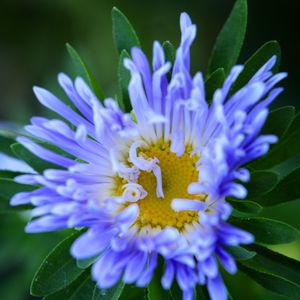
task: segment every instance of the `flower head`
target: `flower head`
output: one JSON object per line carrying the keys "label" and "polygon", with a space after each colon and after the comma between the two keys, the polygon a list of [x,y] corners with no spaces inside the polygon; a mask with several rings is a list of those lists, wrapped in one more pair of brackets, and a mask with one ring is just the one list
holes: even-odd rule
{"label": "flower head", "polygon": [[[164,289],[169,289],[175,279],[183,292],[183,299],[192,299],[195,284],[206,284],[212,300],[227,299],[227,293],[220,274],[217,258],[228,273],[234,274],[237,268],[233,258],[226,250],[226,246],[252,243],[252,235],[231,225],[227,222],[232,209],[225,197],[246,198],[247,192],[242,183],[250,179],[249,171],[243,166],[267,152],[270,144],[277,142],[274,135],[259,135],[268,114],[268,106],[283,89],[273,87],[287,74],[281,73],[273,76],[271,70],[277,58],[272,57],[252,78],[243,88],[231,95],[229,90],[243,69],[241,65],[233,68],[222,87],[215,92],[210,106],[206,100],[202,73],[190,74],[190,47],[196,35],[196,29],[187,14],[183,13],[180,18],[181,40],[173,67],[166,59],[162,47],[159,42],[154,42],[152,67],[139,47],[131,50],[131,59],[125,59],[124,64],[131,74],[129,96],[136,120],[132,120],[130,114],[122,112],[113,99],[106,99],[103,105],[80,77],[73,83],[64,73],[58,76],[59,83],[79,112],[73,110],[49,92],[35,86],[34,92],[41,103],[63,117],[65,121],[34,117],[26,130],[36,138],[60,148],[69,155],[57,154],[42,144],[23,137],[18,138],[19,142],[37,156],[56,165],[57,169],[49,169],[40,174],[30,174],[19,176],[16,180],[21,183],[40,185],[37,191],[18,193],[11,201],[12,205],[31,203],[37,207],[31,212],[35,218],[26,227],[27,232],[53,231],[63,228],[87,227],[88,231],[80,236],[71,247],[71,254],[78,259],[99,256],[92,269],[93,277],[101,288],[109,288],[121,280],[143,287],[151,281],[160,256],[165,260],[165,267],[161,282]],[[167,75],[172,72],[170,81]]]}

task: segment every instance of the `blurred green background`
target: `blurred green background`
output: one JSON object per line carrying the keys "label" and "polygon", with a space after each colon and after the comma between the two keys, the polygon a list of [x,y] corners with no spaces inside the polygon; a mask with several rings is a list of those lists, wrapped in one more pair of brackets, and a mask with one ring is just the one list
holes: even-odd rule
{"label": "blurred green background", "polygon": [[[130,0],[124,1],[100,0],[96,1],[82,0],[0,0],[0,121],[11,121],[23,124],[27,123],[32,115],[47,115],[45,109],[38,104],[32,92],[32,85],[40,85],[60,94],[56,81],[57,73],[61,71],[72,74],[71,64],[64,44],[68,42],[75,47],[88,65],[108,96],[114,96],[117,92],[117,54],[113,46],[111,31],[111,8],[116,5],[128,16],[140,37],[143,47],[148,56],[151,56],[153,40],[169,40],[177,46],[179,39],[179,15],[181,11],[187,11],[198,26],[198,35],[192,50],[192,71],[205,70],[214,41],[234,2],[233,0],[160,0],[144,1]],[[266,41],[275,39],[279,41],[282,47],[282,59],[281,70],[289,72],[289,77],[284,83],[286,90],[274,105],[278,106],[292,104],[299,108],[298,95],[298,76],[300,48],[300,0],[249,0],[249,24],[245,43],[240,60],[241,64],[259,47]],[[29,296],[29,283],[43,256],[63,237],[64,233],[39,234],[31,236],[23,234],[23,228],[27,217],[23,215],[0,214],[0,300],[15,300],[36,299]],[[232,286],[234,299],[283,299],[265,291],[259,286],[248,279],[245,275],[240,274],[236,277],[228,277],[228,283]],[[296,202],[265,210],[264,215],[280,219],[300,228],[300,203]],[[299,241],[293,244],[276,247],[275,249],[300,260]]]}

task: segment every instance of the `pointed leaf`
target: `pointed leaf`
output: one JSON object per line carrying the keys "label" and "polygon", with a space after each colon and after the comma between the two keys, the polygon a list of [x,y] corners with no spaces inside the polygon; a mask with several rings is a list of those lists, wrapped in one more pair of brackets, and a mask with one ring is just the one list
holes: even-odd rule
{"label": "pointed leaf", "polygon": [[55,293],[49,295],[43,298],[43,300],[81,300],[92,299],[94,287],[95,287],[95,282],[92,281],[90,277],[90,270],[88,270],[82,274],[74,281],[68,286],[65,288]]}
{"label": "pointed leaf", "polygon": [[20,184],[16,182],[12,179],[8,178],[0,178],[0,196],[9,201],[12,197],[15,194],[21,192],[32,191],[38,188],[38,186],[32,185],[28,185]]}
{"label": "pointed leaf", "polygon": [[153,277],[149,285],[148,286],[148,300],[156,300],[158,299],[171,300],[171,296],[170,292],[166,290],[162,287],[160,279],[162,277],[157,276],[153,276]]}
{"label": "pointed leaf", "polygon": [[256,254],[256,252],[255,251],[251,251],[244,248],[240,246],[227,246],[226,249],[226,251],[230,253],[234,258],[236,260],[247,260],[253,258]]}
{"label": "pointed leaf", "polygon": [[240,262],[244,265],[255,270],[275,275],[280,276],[297,284],[300,285],[300,262],[294,259],[285,256],[281,254],[259,245],[254,244],[247,247],[248,249],[257,253],[252,259]]}
{"label": "pointed leaf", "polygon": [[247,197],[247,199],[255,199],[269,192],[278,184],[279,180],[279,174],[275,172],[271,171],[256,171],[251,173],[251,180],[247,183],[245,183],[245,186],[248,192]]}
{"label": "pointed leaf", "polygon": [[60,168],[56,165],[41,159],[33,154],[26,148],[22,145],[18,143],[14,143],[11,147],[12,151],[15,155],[17,157],[23,161],[24,161],[29,165],[36,171],[40,173],[44,170],[47,169],[51,169]]}
{"label": "pointed leaf", "polygon": [[162,287],[161,280],[164,271],[163,270],[164,262],[161,256],[158,259],[158,266],[155,270],[154,276],[153,276],[151,281],[147,288],[148,292],[148,300],[156,300],[158,299],[171,300],[171,295],[170,291],[166,290]]}
{"label": "pointed leaf", "polygon": [[92,300],[118,300],[122,293],[125,286],[125,283],[120,280],[116,285],[111,288],[103,290],[99,289],[96,284],[94,289],[93,296]]}
{"label": "pointed leaf", "polygon": [[273,67],[272,72],[275,73],[277,72],[280,64],[281,54],[280,44],[276,41],[269,41],[260,47],[246,62],[244,66],[244,69],[235,82],[232,88],[231,93],[233,93],[242,88],[252,77],[274,54],[277,58],[276,65]]}
{"label": "pointed leaf", "polygon": [[245,217],[254,215],[258,215],[262,210],[264,208],[257,203],[252,201],[242,200],[238,200],[228,199],[227,201],[232,205],[233,209],[232,216],[237,217]]}
{"label": "pointed leaf", "polygon": [[0,152],[4,153],[8,155],[12,155],[11,149],[10,146],[12,144],[15,142],[14,139],[6,137],[0,135]]}
{"label": "pointed leaf", "polygon": [[13,195],[19,192],[34,191],[37,187],[38,186],[29,185],[25,185],[16,183],[13,179],[9,178],[0,178],[0,212],[3,213],[7,213],[14,212],[22,210],[30,209],[34,206],[28,204],[13,206],[10,205],[10,201]]}
{"label": "pointed leaf", "polygon": [[212,299],[210,297],[206,286],[197,285],[196,288],[196,299],[199,300],[208,300]]}
{"label": "pointed leaf", "polygon": [[292,282],[281,277],[257,271],[242,265],[238,267],[240,268],[239,269],[246,274],[263,287],[275,293],[295,300],[300,299],[300,286]]}
{"label": "pointed leaf", "polygon": [[224,68],[218,68],[209,76],[205,82],[205,88],[206,98],[208,102],[211,102],[212,99],[215,91],[222,86],[225,80],[226,74],[225,76]]}
{"label": "pointed leaf", "polygon": [[104,94],[98,84],[96,80],[85,63],[84,63],[82,59],[78,53],[71,45],[67,43],[66,46],[68,52],[71,58],[78,75],[82,77],[86,82],[86,83],[90,85],[95,94],[98,98],[100,100],[103,102],[104,98]]}
{"label": "pointed leaf", "polygon": [[281,180],[279,183],[273,190],[261,197],[258,197],[254,199],[256,201],[264,206],[270,206],[291,201],[298,199],[300,199],[300,167],[298,167]]}
{"label": "pointed leaf", "polygon": [[126,112],[131,112],[132,108],[129,97],[128,88],[131,76],[129,71],[124,67],[124,59],[126,58],[130,58],[130,56],[126,50],[122,50],[120,55],[119,62],[118,71],[118,75],[119,83],[122,95],[122,101],[119,101],[119,104],[122,110]]}
{"label": "pointed leaf", "polygon": [[84,270],[77,267],[76,261],[70,254],[70,248],[73,243],[78,236],[82,233],[82,230],[71,235],[58,244],[48,255],[44,260],[37,271],[32,281],[31,288],[31,294],[37,296],[41,296],[50,294],[62,289],[68,286],[82,274]]}
{"label": "pointed leaf", "polygon": [[255,236],[255,240],[257,243],[270,244],[281,244],[288,243],[293,241],[299,237],[299,231],[289,225],[279,221],[270,219],[257,217],[242,219],[235,219],[231,221],[232,224],[247,231],[251,233]]}
{"label": "pointed leaf", "polygon": [[78,268],[85,269],[91,266],[99,257],[99,255],[86,259],[76,260],[77,266]]}
{"label": "pointed leaf", "polygon": [[180,288],[176,280],[174,280],[170,290],[171,299],[174,300],[181,300],[183,296],[182,290]]}
{"label": "pointed leaf", "polygon": [[227,20],[218,36],[212,52],[209,64],[208,73],[211,74],[218,68],[224,68],[226,74],[228,74],[237,61],[243,44],[244,38],[246,32],[247,20],[247,0],[237,0],[228,19]]}
{"label": "pointed leaf", "polygon": [[131,53],[131,48],[135,46],[136,46],[140,47],[140,43],[136,33],[133,27],[130,23],[126,16],[118,9],[115,6],[112,10],[112,18],[113,36],[115,44],[116,47],[119,55],[124,48],[128,53]]}
{"label": "pointed leaf", "polygon": [[267,120],[263,128],[261,133],[264,134],[273,134],[280,138],[285,134],[292,122],[294,117],[295,117],[295,108],[292,106],[285,106],[274,110],[270,112]]}
{"label": "pointed leaf", "polygon": [[299,299],[300,291],[300,262],[258,245],[252,245],[247,247],[258,254],[251,259],[246,261],[239,262],[239,269],[240,269],[266,288],[272,291],[291,298],[292,299]]}
{"label": "pointed leaf", "polygon": [[[286,161],[291,158],[299,154],[300,150],[300,142],[299,144],[300,136],[300,113],[299,111],[291,123],[287,121],[286,122],[288,129],[284,134],[283,138],[278,143],[273,146],[268,154],[257,160],[251,164],[251,168],[258,169],[267,169]],[[281,119],[276,122],[280,123]]]}
{"label": "pointed leaf", "polygon": [[175,62],[176,50],[173,44],[169,41],[165,41],[162,46],[163,46],[164,51],[166,60],[167,61],[171,63],[173,66],[174,60]]}

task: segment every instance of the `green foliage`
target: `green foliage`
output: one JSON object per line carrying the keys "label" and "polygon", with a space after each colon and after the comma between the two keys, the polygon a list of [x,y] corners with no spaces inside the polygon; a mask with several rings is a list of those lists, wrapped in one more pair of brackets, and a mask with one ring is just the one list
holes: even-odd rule
{"label": "green foliage", "polygon": [[59,168],[60,167],[56,165],[41,159],[36,156],[26,148],[22,145],[18,143],[15,143],[11,145],[11,149],[15,156],[24,161],[29,165],[36,171],[40,173],[44,170],[47,169]]}
{"label": "green foliage", "polygon": [[295,115],[295,108],[292,106],[285,106],[274,110],[270,112],[267,120],[263,128],[261,133],[264,134],[273,134],[280,138],[284,136],[292,122],[293,119]]}
{"label": "green foliage", "polygon": [[244,65],[244,69],[239,76],[235,82],[232,88],[231,93],[233,93],[242,88],[251,78],[271,57],[275,55],[277,59],[275,66],[272,68],[272,72],[275,73],[278,71],[280,62],[281,54],[280,44],[276,41],[269,41],[263,45],[248,59]]}
{"label": "green foliage", "polygon": [[147,288],[148,292],[148,300],[154,300],[158,299],[171,300],[171,295],[169,291],[163,289],[162,285],[161,284],[161,278],[163,275],[164,262],[162,257],[159,257],[158,261],[158,265],[155,271],[151,281]]}
{"label": "green foliage", "polygon": [[171,287],[170,292],[170,293],[172,300],[181,300],[182,298],[182,291],[179,286],[177,282],[175,281],[174,281]]}
{"label": "green foliage", "polygon": [[300,262],[277,253],[261,246],[255,245],[247,247],[249,248],[257,253],[252,259],[240,262],[238,268],[264,287],[274,292],[295,300],[300,298]]}
{"label": "green foliage", "polygon": [[3,136],[0,135],[0,152],[2,152],[6,154],[11,156],[12,154],[10,147],[10,146],[14,141],[14,139]]}
{"label": "green foliage", "polygon": [[206,98],[208,102],[211,102],[215,91],[222,86],[225,80],[225,73],[224,68],[219,68],[217,69],[209,75],[205,82],[205,88]]}
{"label": "green foliage", "polygon": [[81,275],[85,271],[77,267],[76,261],[70,254],[70,247],[75,240],[83,231],[78,231],[65,239],[61,242],[49,253],[40,266],[35,275],[32,282],[31,287],[31,294],[37,296],[41,296],[50,294],[58,291],[66,287]]}
{"label": "green foliage", "polygon": [[227,201],[232,205],[233,209],[232,216],[237,217],[245,217],[254,215],[258,215],[262,210],[263,209],[262,206],[257,203],[252,201],[242,200],[238,200],[228,199]]}
{"label": "green foliage", "polygon": [[102,101],[104,100],[104,95],[102,91],[94,77],[89,69],[83,61],[79,54],[78,53],[71,45],[67,43],[66,46],[68,52],[71,58],[77,73],[76,72],[77,75],[82,77],[91,87],[98,98]]}
{"label": "green foliage", "polygon": [[265,218],[257,217],[241,219],[234,219],[230,222],[234,225],[251,233],[255,236],[255,240],[257,243],[270,244],[282,244],[291,242],[298,238],[299,238],[299,231],[289,225],[279,221]]}
{"label": "green foliage", "polygon": [[130,56],[127,51],[123,49],[120,54],[119,60],[118,71],[118,77],[120,89],[121,89],[122,97],[119,103],[120,106],[124,111],[129,112],[132,110],[131,104],[129,99],[128,88],[129,83],[131,78],[130,73],[124,66],[124,59],[126,58],[130,58]]}
{"label": "green foliage", "polygon": [[227,20],[218,36],[211,55],[209,64],[208,73],[211,74],[219,68],[224,68],[225,74],[228,74],[233,66],[236,62],[238,58],[243,44],[244,38],[246,32],[247,20],[247,0],[237,0],[228,19]]}
{"label": "green foliage", "polygon": [[251,251],[244,248],[240,246],[227,246],[226,249],[236,260],[240,261],[247,260],[253,258],[256,254],[256,252],[255,251]]}
{"label": "green foliage", "polygon": [[147,288],[148,288],[148,300],[154,300],[158,299],[171,300],[171,296],[169,291],[163,289],[162,285],[161,284],[161,276],[155,275],[152,279],[150,283]]}
{"label": "green foliage", "polygon": [[254,199],[259,195],[264,195],[270,191],[278,184],[279,180],[279,174],[273,171],[255,171],[251,173],[251,177],[249,182],[244,185],[246,188],[248,192],[247,197],[247,199]]}
{"label": "green foliage", "polygon": [[116,48],[119,54],[125,49],[128,53],[130,53],[132,47],[136,46],[140,47],[140,42],[135,31],[133,27],[127,18],[120,10],[115,7],[112,9],[112,13],[113,37]]}
{"label": "green foliage", "polygon": [[259,195],[255,198],[255,202],[256,201],[262,205],[266,206],[270,206],[298,199],[300,199],[300,167],[298,167],[281,180],[277,186],[271,191],[263,196]]}
{"label": "green foliage", "polygon": [[263,287],[273,292],[289,298],[289,299],[293,299],[295,300],[299,299],[300,295],[300,291],[299,286],[292,282],[280,277],[276,276],[275,275],[257,271],[257,270],[252,269],[242,265],[238,267],[242,271]]}
{"label": "green foliage", "polygon": [[92,300],[118,300],[122,293],[125,286],[125,283],[120,280],[116,285],[111,288],[103,290],[99,289],[96,284],[96,286],[94,288],[93,296]]}
{"label": "green foliage", "polygon": [[75,280],[69,285],[65,288],[47,296],[42,299],[44,300],[79,300],[92,299],[95,283],[91,280],[90,275],[90,270],[88,270],[83,273]]}
{"label": "green foliage", "polygon": [[299,154],[300,150],[300,113],[297,113],[293,119],[293,109],[287,107],[273,112],[274,115],[271,115],[271,119],[268,123],[272,122],[272,127],[283,134],[279,142],[271,148],[270,152],[250,165],[254,169],[266,169],[271,168],[294,157]]}
{"label": "green foliage", "polygon": [[0,211],[3,212],[10,212],[27,209],[32,207],[33,206],[29,205],[10,206],[9,202],[13,196],[15,194],[19,192],[25,192],[35,190],[38,186],[20,184],[15,182],[13,179],[9,178],[0,178]]}
{"label": "green foliage", "polygon": [[176,50],[173,44],[169,41],[164,41],[166,42],[163,42],[162,46],[164,50],[165,56],[166,61],[170,62],[173,66],[175,60],[176,54]]}
{"label": "green foliage", "polygon": [[76,261],[77,265],[78,268],[85,269],[91,266],[99,257],[99,255],[92,257],[91,258],[78,260]]}
{"label": "green foliage", "polygon": [[[226,199],[233,207],[233,213],[230,223],[253,234],[258,244],[277,244],[288,243],[298,238],[299,234],[298,230],[280,221],[257,217],[263,207],[293,200],[300,198],[300,168],[297,168],[280,180],[279,174],[270,169],[300,152],[300,114],[295,115],[294,107],[286,106],[271,112],[268,120],[261,133],[274,134],[283,139],[277,144],[273,146],[271,152],[264,157],[249,165],[251,171],[251,181],[245,185],[248,191],[247,200]],[[31,294],[38,296],[45,296],[43,300],[58,300],[62,299],[73,300],[105,300],[130,299],[128,288],[121,279],[113,288],[102,290],[92,281],[90,273],[90,266],[97,260],[98,256],[83,260],[75,260],[69,253],[72,243],[83,231],[79,231],[59,243],[47,256],[34,276],[31,287]],[[300,299],[300,262],[289,258],[258,245],[253,245],[245,247],[237,246],[226,247],[227,251],[238,261],[240,269],[266,288],[281,295],[296,299]],[[210,60],[207,79],[205,85],[207,99],[211,100],[215,91],[223,84],[226,76],[239,57],[246,31],[247,17],[247,0],[237,0],[229,17],[217,38]],[[119,54],[118,78],[122,96],[119,100],[120,107],[127,112],[131,112],[134,120],[135,116],[129,100],[128,87],[130,80],[130,74],[123,64],[124,58],[130,58],[131,47],[140,46],[140,42],[133,27],[124,14],[116,8],[112,9],[113,36],[116,48]],[[243,71],[234,84],[231,93],[241,88],[271,56],[275,55],[279,58],[272,71],[277,72],[279,66],[281,50],[277,41],[270,41],[257,50],[246,63]],[[161,285],[162,268],[163,264],[161,260],[154,276],[146,290],[147,295],[142,297],[152,300],[160,299],[169,300],[182,299],[182,293],[175,281],[169,291],[164,290]],[[10,172],[0,172],[0,188],[0,208],[4,210],[9,208],[8,202],[15,192],[30,191],[38,187],[17,184],[11,178],[18,174]],[[78,74],[83,77],[92,88],[99,99],[103,101],[104,95],[88,68],[74,48],[67,44],[66,46]],[[12,152],[19,158],[31,165],[37,172],[41,173],[46,169],[60,167],[38,158],[20,144],[11,145]],[[12,154],[8,148],[9,143],[17,134],[4,131],[0,133],[1,151]],[[163,47],[167,61],[174,63],[176,51],[170,41],[164,41]],[[209,299],[206,287],[197,287],[197,298]],[[53,148],[53,152],[68,155],[59,149]],[[137,293],[139,300],[144,290],[140,289]],[[48,150],[52,147],[47,144],[43,144]]]}

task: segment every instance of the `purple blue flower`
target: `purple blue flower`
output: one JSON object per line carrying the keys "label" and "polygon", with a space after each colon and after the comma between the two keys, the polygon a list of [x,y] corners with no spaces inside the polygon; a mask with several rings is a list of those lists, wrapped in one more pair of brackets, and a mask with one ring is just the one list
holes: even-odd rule
{"label": "purple blue flower", "polygon": [[[42,104],[66,120],[33,117],[26,130],[35,137],[35,141],[22,137],[17,138],[19,142],[38,157],[57,165],[57,169],[47,169],[41,174],[34,173],[18,176],[15,181],[25,184],[34,184],[40,187],[34,191],[18,193],[11,201],[12,205],[31,203],[36,207],[32,210],[33,219],[26,227],[26,232],[40,232],[82,227],[89,228],[72,244],[71,253],[77,259],[99,256],[92,268],[92,275],[100,288],[108,288],[116,284],[119,280],[142,287],[147,286],[153,277],[160,256],[166,261],[161,281],[163,288],[169,289],[175,280],[183,292],[183,300],[193,299],[193,291],[197,284],[206,285],[212,300],[227,300],[227,292],[219,271],[220,265],[232,275],[238,270],[234,260],[225,247],[251,243],[255,239],[252,235],[227,223],[232,207],[225,201],[226,197],[246,198],[247,192],[242,183],[250,180],[250,172],[243,166],[268,152],[269,146],[278,140],[274,135],[259,135],[268,115],[268,106],[283,89],[274,87],[286,74],[273,75],[271,70],[277,59],[273,56],[252,78],[243,88],[231,95],[229,90],[243,69],[241,65],[233,68],[222,87],[215,92],[210,106],[206,100],[202,73],[190,74],[190,47],[196,35],[196,28],[186,13],[180,17],[181,39],[173,66],[166,61],[163,49],[159,42],[154,42],[152,68],[140,48],[132,48],[131,59],[125,59],[124,64],[132,75],[128,89],[135,120],[127,113],[122,112],[115,100],[107,98],[103,105],[80,77],[73,81],[63,73],[58,76],[59,83],[75,107],[75,111],[45,89],[35,87],[34,92]],[[52,151],[44,142],[40,144],[37,140],[52,144],[70,155],[66,156]],[[167,75],[172,72],[170,81]]]}

